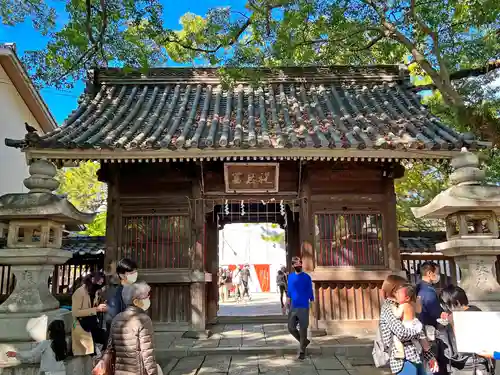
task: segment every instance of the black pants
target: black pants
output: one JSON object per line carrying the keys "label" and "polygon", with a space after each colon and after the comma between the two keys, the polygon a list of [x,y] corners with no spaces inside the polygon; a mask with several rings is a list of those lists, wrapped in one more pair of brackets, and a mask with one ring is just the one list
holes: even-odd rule
{"label": "black pants", "polygon": [[446,344],[440,339],[436,338],[436,339],[431,345],[431,349],[435,357],[439,367],[439,371],[436,375],[446,375],[450,374],[451,368],[449,361],[445,354]]}
{"label": "black pants", "polygon": [[284,297],[288,297],[287,296],[286,286],[284,285],[279,285],[280,297],[281,306],[283,309],[285,305],[284,302]]}
{"label": "black pants", "polygon": [[[290,333],[300,344],[300,352],[305,354],[305,350],[309,342],[307,335],[309,323],[309,308],[291,308],[288,317],[288,329]],[[296,327],[299,326],[299,329]]]}
{"label": "black pants", "polygon": [[243,290],[243,292],[241,298],[244,298],[245,296],[245,295],[249,297],[251,296],[249,294],[248,281],[246,281],[242,280]]}

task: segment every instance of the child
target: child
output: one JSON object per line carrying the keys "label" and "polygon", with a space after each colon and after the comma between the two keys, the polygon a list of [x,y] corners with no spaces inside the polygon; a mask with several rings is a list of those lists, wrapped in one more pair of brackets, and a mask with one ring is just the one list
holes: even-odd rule
{"label": "child", "polygon": [[[394,312],[396,316],[401,319],[405,328],[411,328],[422,333],[422,334],[419,340],[414,340],[413,345],[420,351],[427,351],[430,349],[430,345],[425,336],[422,323],[415,317],[419,309],[419,304],[416,297],[416,289],[411,285],[407,284],[396,291],[396,295],[399,305]],[[395,358],[405,358],[404,347],[403,343],[394,335],[394,348]],[[432,368],[435,366],[432,363]]]}
{"label": "child", "polygon": [[40,362],[40,373],[48,375],[65,375],[66,371],[65,360],[68,355],[64,322],[61,320],[54,320],[49,324],[48,331],[48,340],[41,341],[37,346],[30,351],[24,352],[7,352],[7,357],[16,358],[22,362],[26,362],[33,363]]}

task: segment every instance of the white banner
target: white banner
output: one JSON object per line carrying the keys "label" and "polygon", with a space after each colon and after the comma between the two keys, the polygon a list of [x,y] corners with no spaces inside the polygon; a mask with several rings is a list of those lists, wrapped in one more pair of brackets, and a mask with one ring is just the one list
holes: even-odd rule
{"label": "white banner", "polygon": [[495,351],[500,351],[500,312],[492,312],[461,311],[457,312],[453,312],[453,320],[458,352],[467,353],[483,353],[481,352],[492,353]]}

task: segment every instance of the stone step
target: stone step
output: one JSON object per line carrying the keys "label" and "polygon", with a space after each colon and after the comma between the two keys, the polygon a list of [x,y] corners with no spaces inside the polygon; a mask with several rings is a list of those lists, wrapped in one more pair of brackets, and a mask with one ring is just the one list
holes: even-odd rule
{"label": "stone step", "polygon": [[269,315],[271,316],[221,316],[216,318],[216,324],[260,324],[287,323],[287,316]]}
{"label": "stone step", "polygon": [[[165,349],[157,348],[155,351],[157,357],[163,360],[173,358],[194,357],[212,355],[224,355],[228,356],[237,355],[274,355],[278,356],[287,355],[295,355],[298,351],[298,345],[262,346],[219,347],[205,347],[195,345],[194,347]],[[319,346],[311,344],[308,348],[308,354],[313,355],[331,355],[342,356],[360,365],[368,365],[372,364],[372,352],[373,344],[346,344],[324,345]]]}

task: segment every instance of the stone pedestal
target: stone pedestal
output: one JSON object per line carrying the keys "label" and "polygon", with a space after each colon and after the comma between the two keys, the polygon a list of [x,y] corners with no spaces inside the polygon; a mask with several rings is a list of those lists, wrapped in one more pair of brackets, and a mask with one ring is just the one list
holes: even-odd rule
{"label": "stone pedestal", "polygon": [[63,228],[65,224],[75,224],[88,223],[93,220],[93,215],[81,213],[65,199],[52,194],[59,184],[54,178],[56,171],[54,165],[46,161],[37,161],[30,166],[30,177],[25,180],[25,186],[31,190],[26,194],[8,194],[0,197],[0,218],[2,235],[7,237],[7,249],[0,250],[0,264],[10,265],[15,278],[15,285],[12,293],[0,307],[0,374],[39,374],[39,364],[21,365],[18,360],[6,357],[6,351],[28,351],[38,342],[46,339],[48,325],[54,320],[63,320],[69,334],[73,319],[70,311],[60,308],[59,303],[49,290],[48,281],[56,265],[63,264],[73,256],[70,252],[61,250]]}

